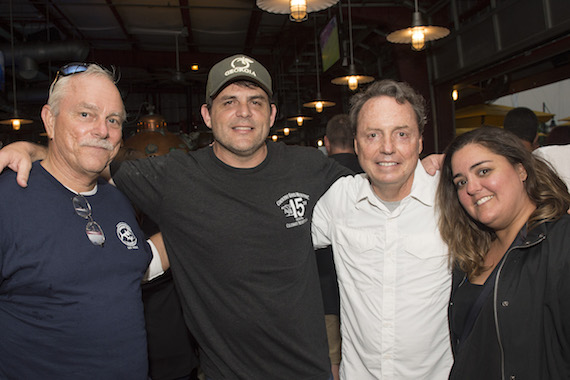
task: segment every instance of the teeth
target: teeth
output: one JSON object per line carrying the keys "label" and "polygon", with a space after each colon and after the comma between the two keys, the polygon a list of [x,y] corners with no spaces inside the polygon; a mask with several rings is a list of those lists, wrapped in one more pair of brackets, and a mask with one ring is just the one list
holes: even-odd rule
{"label": "teeth", "polygon": [[397,165],[396,163],[392,162],[379,162],[378,165],[381,166],[393,166]]}
{"label": "teeth", "polygon": [[250,130],[253,128],[249,127],[234,127],[235,130]]}
{"label": "teeth", "polygon": [[476,202],[477,206],[479,206],[485,203],[494,197],[492,196],[488,196],[484,197],[480,199]]}

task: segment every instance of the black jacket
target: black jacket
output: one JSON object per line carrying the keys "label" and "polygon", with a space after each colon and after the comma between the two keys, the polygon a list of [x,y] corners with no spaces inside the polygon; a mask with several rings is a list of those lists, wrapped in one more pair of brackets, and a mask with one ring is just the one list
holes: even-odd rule
{"label": "black jacket", "polygon": [[[503,380],[540,379],[570,379],[570,216],[566,215],[556,222],[542,224],[530,231],[523,244],[510,249],[498,269],[494,290],[491,294],[493,305],[489,313],[481,313],[478,318],[493,318],[501,357],[497,358]],[[464,277],[462,273],[454,272],[452,296]],[[471,379],[469,372],[464,365],[463,374],[452,374],[451,378]],[[457,351],[457,342],[452,335],[452,345],[455,358],[462,354],[463,350]],[[470,334],[477,334],[476,324]],[[450,302],[450,314],[453,306]]]}

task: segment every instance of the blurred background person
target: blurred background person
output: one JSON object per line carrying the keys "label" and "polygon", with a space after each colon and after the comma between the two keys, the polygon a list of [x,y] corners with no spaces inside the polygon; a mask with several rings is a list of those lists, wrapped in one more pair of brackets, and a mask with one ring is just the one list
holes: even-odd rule
{"label": "blurred background person", "polygon": [[449,379],[570,379],[570,275],[570,217],[566,213],[570,206],[570,197],[564,184],[548,165],[528,152],[516,136],[499,128],[484,127],[457,137],[447,149],[438,189],[438,204],[440,211],[440,230],[444,241],[448,244],[453,268],[453,286],[449,311],[451,338],[455,361]]}
{"label": "blurred background person", "polygon": [[354,148],[354,138],[353,131],[348,114],[339,114],[332,117],[328,122],[326,128],[326,134],[324,138],[324,143],[329,157],[334,159],[344,166],[350,169],[355,173],[362,173],[363,171],[358,161]]}
{"label": "blurred background person", "polygon": [[565,145],[570,144],[570,125],[562,125],[555,127],[551,130],[546,138],[545,143],[546,146],[553,145]]}
{"label": "blurred background person", "polygon": [[506,115],[504,121],[504,129],[513,133],[519,138],[527,150],[532,151],[538,147],[538,132],[539,122],[535,113],[527,107],[518,107],[509,111]]}
{"label": "blurred background person", "polygon": [[558,126],[553,128],[547,137],[545,145],[536,149],[533,153],[545,160],[552,166],[560,177],[566,184],[566,185],[570,190],[570,126]]}

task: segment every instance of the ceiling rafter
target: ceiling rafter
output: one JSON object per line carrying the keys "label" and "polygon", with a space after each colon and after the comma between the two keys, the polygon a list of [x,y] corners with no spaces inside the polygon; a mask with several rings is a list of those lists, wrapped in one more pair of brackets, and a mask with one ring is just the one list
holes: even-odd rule
{"label": "ceiling rafter", "polygon": [[185,38],[188,52],[194,53],[198,51],[195,45],[194,40],[192,29],[192,25],[190,15],[190,9],[188,0],[179,0],[180,10],[182,21],[185,31]]}

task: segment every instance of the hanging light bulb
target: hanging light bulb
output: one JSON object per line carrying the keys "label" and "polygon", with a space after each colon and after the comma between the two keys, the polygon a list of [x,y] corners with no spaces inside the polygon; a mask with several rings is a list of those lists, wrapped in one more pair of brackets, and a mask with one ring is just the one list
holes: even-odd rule
{"label": "hanging light bulb", "polygon": [[340,0],[310,0],[307,5],[307,0],[256,0],[256,5],[261,9],[269,13],[282,14],[290,14],[290,20],[296,22],[301,22],[307,20],[308,16],[308,13],[321,11],[330,7],[337,3]]}
{"label": "hanging light bulb", "polygon": [[315,63],[317,86],[317,94],[316,99],[310,102],[303,104],[304,107],[310,108],[314,107],[317,113],[321,113],[324,107],[331,107],[336,105],[336,103],[331,101],[323,100],[320,89],[320,79],[319,72],[320,72],[318,56],[319,56],[317,33],[316,18],[314,23],[315,55]]}
{"label": "hanging light bulb", "polygon": [[307,11],[307,7],[306,0],[290,0],[290,19],[291,21],[300,22],[307,20],[308,16]]}
{"label": "hanging light bulb", "polygon": [[24,118],[20,118],[18,114],[17,101],[16,71],[15,61],[14,44],[13,16],[12,9],[12,1],[10,1],[9,4],[10,29],[11,49],[12,79],[13,99],[14,103],[13,112],[13,117],[9,119],[1,120],[0,124],[11,125],[13,130],[16,131],[20,130],[22,124],[29,124],[34,121]]}
{"label": "hanging light bulb", "polygon": [[278,136],[276,135],[272,135],[271,139],[273,140],[271,141],[275,141],[274,142],[278,140]]}
{"label": "hanging light bulb", "polygon": [[351,5],[349,0],[348,3],[348,10],[349,32],[350,58],[350,62],[349,66],[348,75],[332,79],[331,83],[339,85],[348,85],[349,89],[353,91],[357,89],[359,84],[371,83],[374,79],[373,77],[365,75],[358,75],[356,71],[356,67],[354,63],[353,41],[352,36],[352,30]]}
{"label": "hanging light bulb", "polygon": [[321,113],[323,110],[323,102],[321,101],[317,101],[315,105],[315,108],[318,113]]}
{"label": "hanging light bulb", "polygon": [[412,49],[418,51],[422,50],[425,46],[425,39],[424,28],[422,27],[413,27],[412,30],[412,35],[411,39],[412,43]]}
{"label": "hanging light bulb", "polygon": [[290,129],[286,127],[283,129],[283,132],[286,137],[287,136],[290,134]]}
{"label": "hanging light bulb", "polygon": [[355,64],[349,64],[349,70],[348,75],[342,77],[338,77],[331,80],[331,83],[339,85],[347,85],[351,91],[355,91],[360,84],[364,84],[372,82],[374,78],[370,76],[356,74]]}
{"label": "hanging light bulb", "polygon": [[358,81],[357,76],[353,75],[350,75],[348,79],[348,85],[349,89],[353,91],[357,89],[358,87]]}
{"label": "hanging light bulb", "polygon": [[312,118],[307,116],[303,116],[301,112],[300,92],[299,87],[299,73],[297,53],[296,48],[296,43],[295,45],[295,71],[297,91],[297,116],[293,116],[287,119],[287,120],[296,121],[297,125],[300,127],[302,126],[304,121],[307,120],[312,120]]}
{"label": "hanging light bulb", "polygon": [[423,50],[425,46],[425,42],[439,39],[447,36],[450,32],[447,28],[436,26],[424,26],[422,19],[421,14],[418,10],[418,0],[415,0],[415,11],[412,18],[412,27],[396,31],[391,33],[386,37],[389,42],[396,43],[411,43],[413,50],[418,51]]}

